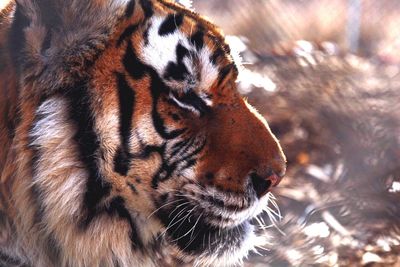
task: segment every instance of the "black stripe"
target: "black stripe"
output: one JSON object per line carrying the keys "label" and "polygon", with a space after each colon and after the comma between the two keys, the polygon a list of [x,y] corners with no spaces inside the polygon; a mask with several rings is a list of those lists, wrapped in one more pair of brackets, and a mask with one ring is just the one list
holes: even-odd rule
{"label": "black stripe", "polygon": [[135,8],[136,0],[131,0],[127,5],[125,12],[125,16],[128,18],[132,16],[134,12]]}
{"label": "black stripe", "polygon": [[63,257],[62,249],[59,243],[55,237],[50,233],[51,234],[47,234],[45,245],[45,248],[46,254],[55,267],[56,266],[61,262],[61,260]]}
{"label": "black stripe", "polygon": [[193,138],[192,138],[188,140],[190,141],[184,140],[179,142],[175,144],[174,145],[171,150],[169,157],[172,158],[179,152],[183,150],[182,149],[189,147],[192,145],[195,139]]}
{"label": "black stripe", "polygon": [[134,89],[129,86],[126,80],[124,75],[120,73],[117,73],[117,82],[119,99],[120,121],[119,129],[120,131],[120,135],[124,144],[125,145],[129,145],[130,134],[132,125],[132,119],[135,101],[135,93]]}
{"label": "black stripe", "polygon": [[129,170],[131,162],[133,157],[132,156],[126,148],[124,144],[117,149],[117,150],[113,160],[114,164],[114,171],[118,173],[123,176],[126,176]]}
{"label": "black stripe", "polygon": [[165,149],[165,145],[159,146],[146,145],[140,155],[139,158],[145,159],[149,157],[152,153],[157,153],[161,155],[163,154]]}
{"label": "black stripe", "polygon": [[142,63],[135,53],[131,43],[129,41],[126,52],[124,56],[123,63],[125,68],[133,79],[141,79],[145,74],[147,69],[146,65]]}
{"label": "black stripe", "polygon": [[[30,25],[30,20],[22,13],[22,8],[18,2],[16,4],[16,10],[14,14],[14,17],[9,34],[8,43],[9,48],[11,52],[12,57],[16,60],[17,65],[21,65],[24,60],[24,55],[23,50],[25,46],[26,40],[25,36],[24,29]],[[18,71],[20,70],[18,67]]]}
{"label": "black stripe", "polygon": [[176,169],[177,167],[177,163],[168,164],[165,160],[164,158],[163,161],[162,165],[154,176],[152,180],[152,188],[157,189],[160,182],[168,180]]}
{"label": "black stripe", "polygon": [[[177,162],[177,163],[181,162],[190,161],[194,159],[204,148],[206,144],[206,141],[204,140],[199,147],[195,149],[195,150],[186,155],[178,161]],[[181,170],[184,170],[185,167],[182,167]]]}
{"label": "black stripe", "polygon": [[176,150],[171,153],[170,157],[172,160],[172,156],[173,157],[179,153],[179,156],[182,157],[182,155],[183,155],[192,147],[195,142],[195,138],[190,138],[190,139],[186,144],[185,146],[180,148],[180,150]]}
{"label": "black stripe", "polygon": [[192,159],[188,161],[187,161],[183,167],[181,169],[183,170],[189,168],[190,168],[196,164],[197,163],[197,159]]}
{"label": "black stripe", "polygon": [[147,45],[149,44],[149,31],[152,25],[153,24],[149,22],[146,27],[146,28],[143,33],[143,36],[144,44]]}
{"label": "black stripe", "polygon": [[169,14],[165,19],[160,26],[158,33],[161,36],[163,36],[174,33],[181,25],[183,22],[183,14],[179,13],[177,14]]}
{"label": "black stripe", "polygon": [[69,103],[70,111],[69,109],[71,119],[76,125],[77,129],[74,138],[79,148],[79,156],[80,160],[88,172],[88,179],[86,185],[86,191],[84,197],[84,204],[87,210],[87,214],[82,223],[82,227],[87,227],[98,214],[98,210],[97,207],[99,202],[110,194],[111,188],[111,184],[107,182],[101,173],[98,168],[98,155],[100,148],[100,141],[95,129],[95,123],[91,108],[90,95],[86,82],[81,82],[66,90],[66,96]]}
{"label": "black stripe", "polygon": [[110,216],[114,216],[116,215],[123,219],[127,220],[129,224],[131,229],[130,236],[132,247],[135,249],[143,249],[143,243],[140,237],[139,236],[137,227],[134,221],[129,212],[126,208],[124,199],[120,196],[117,196],[112,199],[109,205],[106,209],[106,211]]}
{"label": "black stripe", "polygon": [[130,142],[132,123],[132,119],[135,101],[135,93],[134,89],[129,86],[123,74],[117,72],[117,81],[119,100],[119,112],[120,110],[119,128],[121,140],[121,146],[118,150],[117,154],[114,158],[114,170],[120,174],[126,176],[129,169],[131,160],[130,151]]}
{"label": "black stripe", "polygon": [[195,44],[196,49],[199,50],[204,47],[204,31],[200,29],[195,32],[195,33],[190,36],[190,41],[194,46]]}
{"label": "black stripe", "polygon": [[217,64],[217,60],[225,54],[224,50],[218,47],[210,57],[210,61],[215,65]]}
{"label": "black stripe", "polygon": [[221,85],[224,80],[227,76],[234,68],[234,66],[230,64],[231,65],[228,65],[224,67],[219,71],[218,78],[218,86]]}
{"label": "black stripe", "polygon": [[123,31],[123,32],[118,39],[117,44],[118,47],[135,32],[138,28],[138,24],[134,24],[129,26]]}
{"label": "black stripe", "polygon": [[140,3],[142,7],[145,17],[148,18],[152,16],[154,12],[153,9],[153,5],[151,1],[149,0],[140,0]]}
{"label": "black stripe", "polygon": [[128,182],[127,183],[128,186],[134,194],[138,194],[138,192],[136,188],[132,183]]}
{"label": "black stripe", "polygon": [[193,166],[196,162],[194,158],[197,154],[201,152],[205,146],[206,142],[204,140],[201,145],[193,151],[189,153],[186,155],[184,155],[191,147],[192,142],[191,141],[187,143],[186,147],[180,151],[183,157],[171,163],[167,163],[166,155],[163,155],[163,161],[162,165],[155,175],[154,176],[152,180],[152,187],[156,189],[158,185],[160,182],[168,180],[176,170],[180,163],[185,162],[186,160],[186,164],[182,167],[180,169],[181,171],[188,167]]}

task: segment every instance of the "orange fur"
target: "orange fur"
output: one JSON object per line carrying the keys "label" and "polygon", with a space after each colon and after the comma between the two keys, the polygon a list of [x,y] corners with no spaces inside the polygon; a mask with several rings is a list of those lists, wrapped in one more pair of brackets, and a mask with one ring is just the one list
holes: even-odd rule
{"label": "orange fur", "polygon": [[[41,0],[34,5],[29,0],[19,0],[16,12],[12,3],[2,14],[0,20],[0,58],[5,58],[5,65],[0,71],[0,122],[0,187],[0,256],[6,252],[6,261],[38,266],[156,266],[161,264],[166,254],[197,265],[218,265],[225,261],[236,264],[254,248],[256,238],[250,221],[268,200],[265,195],[275,178],[285,173],[285,158],[278,142],[263,118],[242,99],[236,89],[237,70],[219,29],[196,14],[170,1],[136,0],[132,14],[127,17],[128,9],[115,0],[89,1],[53,0],[53,13],[48,13]],[[20,32],[13,28],[24,42],[17,54],[9,44],[10,14],[17,12],[29,22]],[[209,225],[209,229],[197,229],[206,237],[215,239],[208,247],[198,239],[194,252],[186,249],[196,238],[195,229]],[[230,236],[233,228],[242,240],[229,244],[235,237],[225,240],[214,232],[214,227]],[[229,208],[213,205],[222,201],[243,211],[243,219],[235,219],[241,213],[230,214]],[[199,48],[189,39],[200,28],[203,46]],[[174,219],[189,211],[189,207],[176,209],[185,204],[195,205],[186,217],[180,218],[181,224],[174,223]],[[84,8],[90,14],[98,14],[99,18],[86,18],[77,7]],[[167,21],[173,13],[181,23]],[[186,231],[177,239],[175,231]],[[178,239],[191,237],[183,245]],[[197,219],[189,221],[192,210]],[[215,191],[223,199],[214,200]],[[153,33],[145,39],[146,29]],[[179,197],[184,197],[186,202],[181,205]],[[166,36],[160,33],[164,24]],[[220,209],[206,216],[214,208]],[[202,205],[204,210],[195,211]]]}

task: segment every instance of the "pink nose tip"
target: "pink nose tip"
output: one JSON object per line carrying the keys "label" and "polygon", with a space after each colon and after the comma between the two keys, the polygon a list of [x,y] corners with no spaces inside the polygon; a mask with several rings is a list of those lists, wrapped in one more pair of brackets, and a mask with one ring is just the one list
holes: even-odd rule
{"label": "pink nose tip", "polygon": [[261,176],[255,173],[250,174],[251,183],[255,192],[260,199],[263,195],[265,195],[269,191],[271,187],[276,186],[279,184],[282,179],[282,176],[280,176],[273,172],[270,172],[269,176],[265,177],[266,176]]}
{"label": "pink nose tip", "polygon": [[268,179],[271,183],[271,186],[277,186],[279,184],[282,179],[282,177],[279,177],[277,174],[273,173],[268,177],[267,176],[267,181]]}

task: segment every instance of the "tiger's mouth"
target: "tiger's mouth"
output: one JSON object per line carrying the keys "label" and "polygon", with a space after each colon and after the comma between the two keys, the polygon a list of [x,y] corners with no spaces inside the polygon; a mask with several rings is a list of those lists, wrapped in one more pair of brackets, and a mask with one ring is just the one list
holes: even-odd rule
{"label": "tiger's mouth", "polygon": [[188,254],[198,254],[209,253],[215,254],[215,252],[221,253],[223,249],[222,245],[228,247],[238,247],[243,240],[246,233],[249,227],[249,223],[246,221],[232,227],[224,227],[211,224],[208,217],[210,215],[187,199],[179,196],[179,199],[176,199],[173,205],[160,209],[157,214],[166,228],[166,233],[170,242],[177,245],[180,250]]}
{"label": "tiger's mouth", "polygon": [[[168,241],[179,249],[183,254],[200,257],[203,265],[212,264],[216,264],[217,259],[224,259],[224,262],[228,265],[237,263],[259,244],[260,246],[260,240],[255,234],[255,228],[252,224],[253,219],[261,213],[268,204],[268,196],[260,200],[256,197],[255,192],[250,190],[243,195],[221,192],[213,188],[209,188],[205,189],[196,184],[189,183],[180,188],[179,193],[172,194],[172,193],[165,194],[157,204],[159,208],[157,212],[157,216],[165,227],[164,233]],[[211,263],[205,259],[213,259]]]}

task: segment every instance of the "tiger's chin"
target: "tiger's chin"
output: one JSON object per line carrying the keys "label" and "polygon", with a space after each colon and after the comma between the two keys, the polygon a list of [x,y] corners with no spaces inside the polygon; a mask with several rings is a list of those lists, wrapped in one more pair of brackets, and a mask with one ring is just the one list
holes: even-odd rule
{"label": "tiger's chin", "polygon": [[172,245],[175,255],[182,261],[198,266],[233,266],[241,264],[251,251],[255,251],[260,247],[266,243],[265,237],[256,235],[256,231],[255,226],[251,223],[255,217],[263,211],[263,207],[268,205],[268,197],[259,200],[251,194],[245,194],[251,197],[246,197],[218,192],[209,191],[208,194],[194,190],[190,185],[181,188],[179,193],[172,196],[168,194],[163,197],[158,204],[159,208],[157,212],[157,216],[161,221],[165,228],[164,235],[168,243]]}
{"label": "tiger's chin", "polygon": [[192,264],[195,266],[234,266],[242,263],[243,259],[247,257],[250,251],[255,251],[257,246],[261,246],[264,242],[262,237],[256,236],[254,227],[249,220],[232,227],[218,227],[210,224],[204,219],[194,216],[191,218],[181,217],[178,215],[179,219],[173,220],[174,216],[177,216],[176,212],[164,210],[158,214],[166,228],[165,233],[165,237],[168,243],[172,245],[175,256],[184,262]]}
{"label": "tiger's chin", "polygon": [[252,251],[256,252],[256,247],[266,243],[265,242],[264,237],[256,236],[254,227],[250,222],[246,221],[238,227],[229,229],[223,228],[219,229],[213,228],[206,230],[207,226],[204,227],[204,232],[189,245],[184,242],[177,242],[171,239],[174,237],[168,235],[174,251],[173,254],[182,261],[190,264],[193,266],[237,266],[242,265],[244,259],[248,257],[249,253]]}

